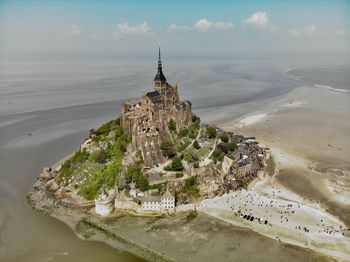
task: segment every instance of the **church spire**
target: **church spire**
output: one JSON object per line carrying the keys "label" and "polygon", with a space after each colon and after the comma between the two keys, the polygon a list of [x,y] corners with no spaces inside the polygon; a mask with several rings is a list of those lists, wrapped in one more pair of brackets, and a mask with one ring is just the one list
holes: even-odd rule
{"label": "church spire", "polygon": [[158,62],[158,70],[161,69],[162,69],[161,58],[160,45],[159,43],[159,47]]}
{"label": "church spire", "polygon": [[166,80],[166,79],[162,71],[161,55],[160,46],[159,44],[158,61],[158,71],[155,77],[154,81],[158,81],[165,82]]}

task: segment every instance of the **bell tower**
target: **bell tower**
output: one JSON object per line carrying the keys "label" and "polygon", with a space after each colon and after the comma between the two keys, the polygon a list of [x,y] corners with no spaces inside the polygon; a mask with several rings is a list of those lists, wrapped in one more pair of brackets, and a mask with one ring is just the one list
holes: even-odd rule
{"label": "bell tower", "polygon": [[159,45],[158,62],[158,70],[156,75],[154,79],[154,86],[157,91],[160,92],[161,88],[166,86],[166,79],[162,71],[162,65],[161,58],[160,45]]}

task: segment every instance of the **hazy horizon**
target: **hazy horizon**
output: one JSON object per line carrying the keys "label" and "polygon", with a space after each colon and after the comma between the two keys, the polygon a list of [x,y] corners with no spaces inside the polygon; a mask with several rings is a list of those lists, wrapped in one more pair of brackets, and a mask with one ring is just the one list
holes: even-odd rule
{"label": "hazy horizon", "polygon": [[0,61],[108,59],[153,59],[156,48],[160,43],[168,58],[181,59],[196,59],[257,58],[274,60],[288,58],[292,59],[319,60],[326,62],[330,60],[348,61],[350,56],[349,40],[350,32],[350,23],[349,19],[350,1],[285,1],[277,3],[273,1],[225,1],[219,2],[199,1],[180,1],[172,2],[150,1],[45,1],[36,0],[22,1],[13,1],[5,0],[0,2]]}

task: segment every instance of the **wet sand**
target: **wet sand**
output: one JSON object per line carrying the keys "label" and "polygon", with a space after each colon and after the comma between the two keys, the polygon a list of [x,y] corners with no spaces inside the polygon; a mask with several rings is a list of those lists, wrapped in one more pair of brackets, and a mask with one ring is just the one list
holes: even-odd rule
{"label": "wet sand", "polygon": [[310,200],[323,203],[328,211],[341,218],[350,226],[350,208],[348,200],[350,196],[350,165],[348,157],[350,153],[350,141],[348,137],[350,130],[350,94],[309,86],[299,88],[255,114],[265,113],[266,117],[252,124],[240,127],[240,120],[222,124],[223,127],[235,126],[234,130],[249,135],[256,136],[264,145],[275,149],[276,162],[279,174],[276,178],[276,182]]}
{"label": "wet sand", "polygon": [[29,194],[29,201],[35,208],[56,218],[63,221],[72,228],[77,235],[83,239],[101,241],[117,249],[132,252],[150,261],[263,261],[333,261],[330,257],[322,255],[314,251],[283,243],[263,236],[243,227],[238,227],[200,212],[180,213],[175,216],[151,217],[141,217],[131,216],[122,211],[115,210],[108,218],[97,217],[92,210],[82,210],[78,208],[67,208],[60,204],[56,206],[55,202],[41,188],[46,182],[38,181],[35,185],[35,189]]}

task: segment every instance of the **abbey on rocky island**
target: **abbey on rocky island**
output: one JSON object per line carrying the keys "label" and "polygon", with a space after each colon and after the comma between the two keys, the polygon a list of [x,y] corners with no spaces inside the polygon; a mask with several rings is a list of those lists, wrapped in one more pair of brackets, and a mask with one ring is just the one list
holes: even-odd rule
{"label": "abbey on rocky island", "polygon": [[177,130],[188,125],[192,120],[192,115],[191,102],[187,100],[180,102],[177,83],[174,87],[168,83],[162,71],[162,65],[160,51],[159,47],[158,66],[158,71],[154,79],[154,91],[147,92],[142,96],[141,100],[135,101],[126,101],[122,106],[121,123],[124,131],[131,136],[133,149],[138,149],[141,151],[145,164],[150,166],[156,164],[166,161],[161,150],[161,143],[165,141],[172,141],[172,137],[169,128],[170,121],[175,121]]}

